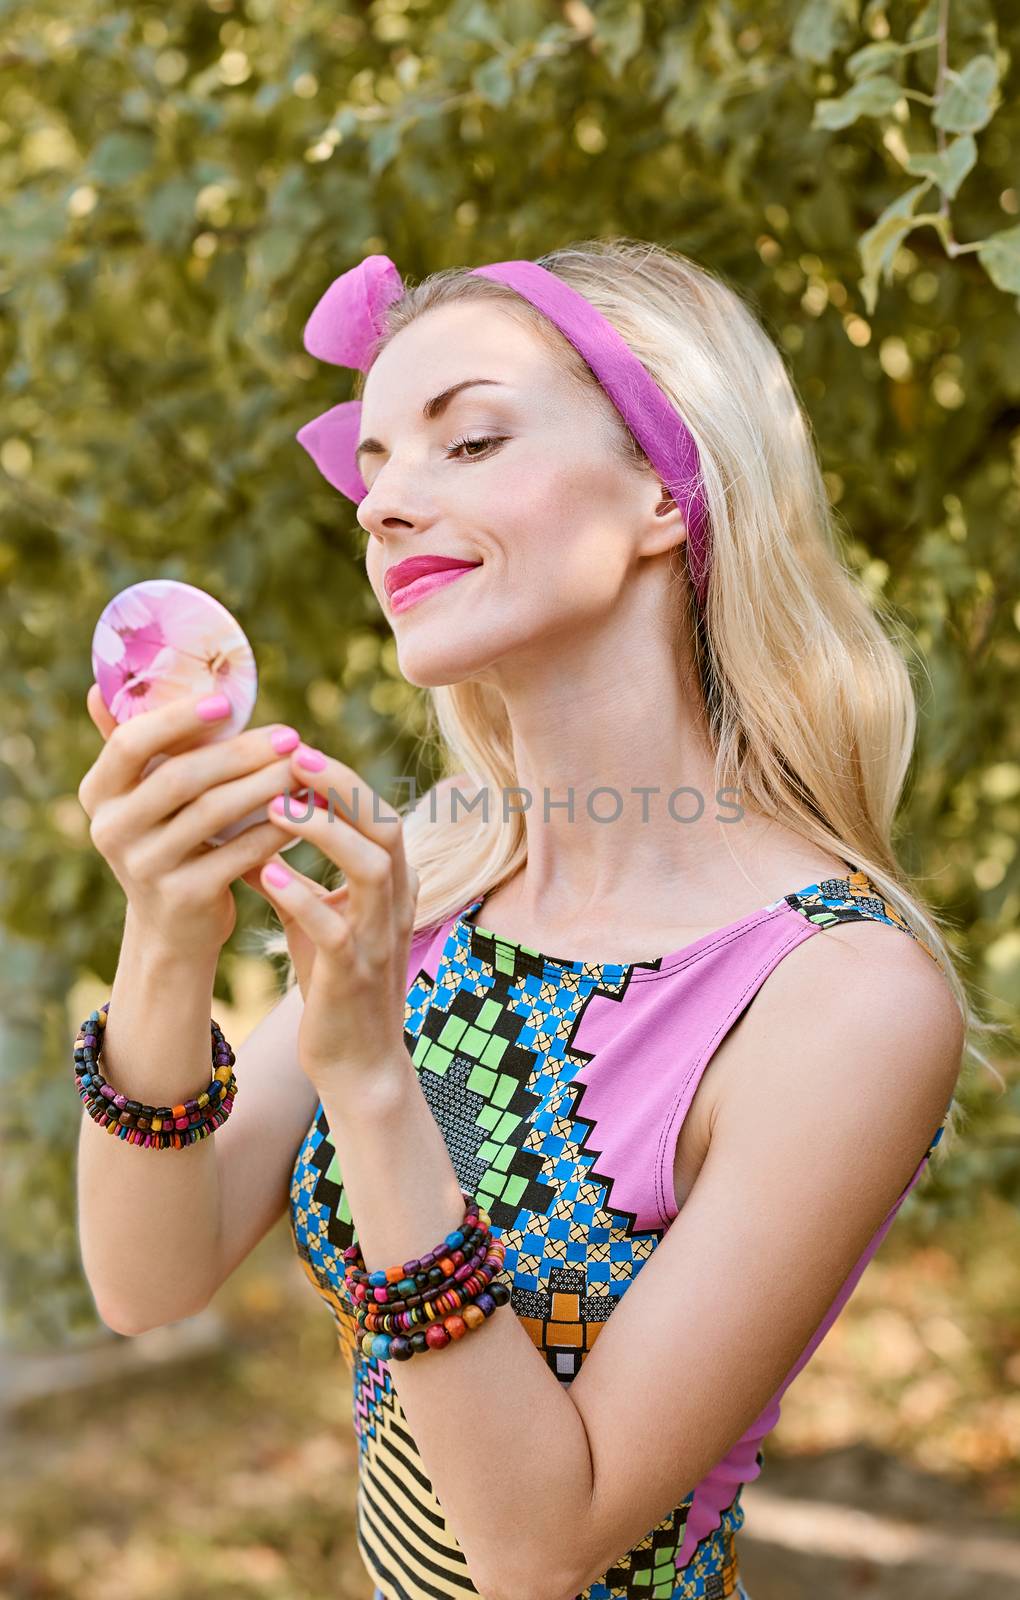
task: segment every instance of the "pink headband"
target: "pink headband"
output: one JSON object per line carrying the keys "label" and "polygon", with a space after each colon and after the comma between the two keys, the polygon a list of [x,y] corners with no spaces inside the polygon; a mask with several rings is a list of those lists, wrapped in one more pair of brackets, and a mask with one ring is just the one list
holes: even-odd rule
{"label": "pink headband", "polygon": [[[553,322],[586,360],[685,517],[688,566],[700,604],[704,605],[709,569],[709,518],[695,440],[672,404],[610,322],[584,297],[563,280],[531,260],[513,260],[470,269],[473,273],[506,283]],[[335,279],[316,304],[304,329],[303,346],[317,358],[366,373],[373,362],[389,305],[405,293],[397,267],[387,256],[373,254]],[[331,485],[357,504],[368,493],[354,458],[361,424],[361,400],[351,400],[337,405],[304,425],[295,436]]]}

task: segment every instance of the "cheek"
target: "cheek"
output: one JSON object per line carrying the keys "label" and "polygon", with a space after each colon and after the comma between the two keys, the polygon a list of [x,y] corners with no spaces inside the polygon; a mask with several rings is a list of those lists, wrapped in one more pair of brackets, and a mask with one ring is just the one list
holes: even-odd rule
{"label": "cheek", "polygon": [[497,610],[523,619],[527,632],[553,621],[559,627],[570,619],[593,618],[613,609],[628,578],[628,555],[621,536],[622,521],[600,506],[569,492],[559,498],[548,495],[537,497],[532,503],[515,507],[514,525],[500,523],[500,581],[488,591]]}
{"label": "cheek", "polygon": [[547,577],[557,590],[592,595],[620,581],[630,560],[628,524],[633,511],[633,490],[627,498],[621,491],[621,470],[604,459],[572,460],[569,468],[549,469],[547,456],[543,467],[521,479],[508,506],[507,525],[513,530],[506,557],[515,565],[517,556],[527,554],[530,570]]}
{"label": "cheek", "polygon": [[507,457],[507,471],[492,475],[482,487],[476,513],[505,539],[511,550],[535,549],[539,555],[549,550],[551,534],[553,551],[575,542],[587,543],[594,533],[620,535],[627,519],[622,468],[606,452],[590,451],[578,456],[577,441],[557,436],[554,441],[545,440],[540,448],[516,453],[512,462]]}

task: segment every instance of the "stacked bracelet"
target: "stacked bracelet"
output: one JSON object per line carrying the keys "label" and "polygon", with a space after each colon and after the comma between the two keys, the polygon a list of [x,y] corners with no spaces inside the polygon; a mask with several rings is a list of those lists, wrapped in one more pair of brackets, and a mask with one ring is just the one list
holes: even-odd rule
{"label": "stacked bracelet", "polygon": [[355,1305],[363,1352],[382,1361],[405,1360],[416,1354],[443,1347],[481,1325],[499,1306],[510,1302],[510,1291],[504,1284],[492,1282],[503,1263],[505,1252],[503,1240],[491,1238],[489,1215],[479,1210],[473,1197],[462,1191],[466,1209],[462,1225],[422,1258],[368,1274],[358,1243],[344,1251],[345,1279]]}
{"label": "stacked bracelet", "polygon": [[211,1021],[213,1077],[205,1092],[176,1106],[150,1106],[124,1096],[108,1084],[98,1068],[110,1001],[91,1013],[80,1026],[74,1048],[74,1069],[77,1090],[90,1117],[111,1134],[145,1148],[184,1148],[213,1133],[229,1116],[238,1089],[233,1070],[235,1055],[215,1021]]}

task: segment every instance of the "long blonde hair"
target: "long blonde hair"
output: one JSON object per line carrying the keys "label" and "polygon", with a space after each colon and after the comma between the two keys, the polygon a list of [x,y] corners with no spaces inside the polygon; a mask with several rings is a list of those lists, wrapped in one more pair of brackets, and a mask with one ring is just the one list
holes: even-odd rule
{"label": "long blonde hair", "polygon": [[[973,1010],[941,923],[897,861],[891,836],[914,742],[917,710],[906,656],[914,654],[889,605],[870,597],[844,564],[811,430],[779,352],[737,290],[675,250],[627,238],[583,241],[538,257],[540,264],[578,290],[611,322],[682,415],[697,442],[710,515],[711,574],[704,616],[697,614],[680,545],[673,559],[678,625],[677,663],[685,634],[691,638],[705,720],[716,757],[716,784],[823,850],[855,864],[935,956],[952,990],[968,1031],[964,1051],[1003,1081],[975,1041],[975,1034],[1000,1031]],[[441,783],[402,810],[405,851],[420,879],[414,930],[435,926],[514,875],[527,861],[524,816],[489,819],[482,807],[456,815],[436,792],[451,784],[468,796],[499,795],[516,785],[511,727],[503,698],[493,687],[471,680],[426,689],[424,747],[435,746]],[[491,301],[534,331],[612,419],[622,460],[649,464],[588,365],[552,324],[512,289],[458,267],[432,273],[390,306],[381,347],[433,307],[468,301]],[[257,935],[263,954],[285,957],[287,987],[295,980],[282,930]],[[960,1110],[955,1100],[946,1132],[955,1133]],[[344,880],[334,868],[330,888]]]}

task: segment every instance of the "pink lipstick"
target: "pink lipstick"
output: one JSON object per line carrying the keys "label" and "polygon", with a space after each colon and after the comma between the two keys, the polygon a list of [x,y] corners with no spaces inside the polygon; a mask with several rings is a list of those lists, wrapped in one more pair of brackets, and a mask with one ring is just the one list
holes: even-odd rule
{"label": "pink lipstick", "polygon": [[389,597],[390,610],[394,613],[401,612],[409,608],[435,590],[462,578],[476,569],[479,564],[460,566],[430,572],[398,587]]}

